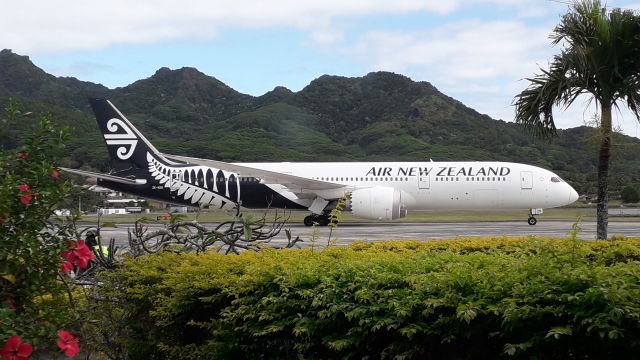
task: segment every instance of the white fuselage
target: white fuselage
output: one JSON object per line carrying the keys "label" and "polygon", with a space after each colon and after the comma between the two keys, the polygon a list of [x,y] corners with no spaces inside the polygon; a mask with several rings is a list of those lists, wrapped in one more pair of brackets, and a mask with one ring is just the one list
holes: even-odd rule
{"label": "white fuselage", "polygon": [[[333,189],[322,196],[327,199],[341,197],[343,193],[360,189],[376,187],[388,187],[399,190],[402,195],[402,203],[407,210],[448,209],[452,210],[521,209],[550,208],[567,205],[577,200],[578,195],[572,187],[551,171],[525,164],[501,162],[343,162],[321,163],[283,163],[248,163],[236,164],[317,180],[326,181],[347,186],[338,193]],[[274,191],[303,206],[310,206],[314,198],[297,197],[290,189],[277,184],[268,184]]]}

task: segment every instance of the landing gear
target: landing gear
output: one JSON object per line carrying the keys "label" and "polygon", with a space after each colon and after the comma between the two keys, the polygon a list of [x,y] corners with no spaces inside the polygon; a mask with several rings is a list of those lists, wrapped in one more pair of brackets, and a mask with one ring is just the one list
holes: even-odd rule
{"label": "landing gear", "polygon": [[314,223],[316,223],[320,226],[327,226],[329,223],[329,215],[327,214],[319,215],[315,214],[311,214],[307,216],[306,216],[303,221],[305,226],[313,226]]}
{"label": "landing gear", "polygon": [[537,224],[537,220],[535,217],[535,215],[539,215],[543,213],[543,209],[539,208],[533,208],[529,210],[529,213],[528,224],[532,226]]}

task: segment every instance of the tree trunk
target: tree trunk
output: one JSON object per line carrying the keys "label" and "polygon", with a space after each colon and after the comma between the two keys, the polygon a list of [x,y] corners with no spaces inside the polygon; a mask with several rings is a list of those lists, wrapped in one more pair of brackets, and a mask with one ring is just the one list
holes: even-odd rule
{"label": "tree trunk", "polygon": [[601,133],[601,139],[599,153],[598,176],[598,185],[597,194],[598,198],[597,207],[597,239],[602,240],[607,240],[608,216],[608,202],[609,166],[611,147],[612,128],[611,103],[607,101],[602,101],[601,106],[602,110],[600,127]]}

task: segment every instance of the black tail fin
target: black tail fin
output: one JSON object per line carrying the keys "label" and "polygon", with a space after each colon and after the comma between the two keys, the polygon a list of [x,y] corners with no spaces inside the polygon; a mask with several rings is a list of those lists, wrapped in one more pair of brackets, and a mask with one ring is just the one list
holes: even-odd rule
{"label": "black tail fin", "polygon": [[133,167],[140,168],[148,168],[148,152],[157,159],[167,161],[155,148],[128,120],[109,100],[103,99],[89,99],[101,131],[105,140],[114,169],[122,170]]}

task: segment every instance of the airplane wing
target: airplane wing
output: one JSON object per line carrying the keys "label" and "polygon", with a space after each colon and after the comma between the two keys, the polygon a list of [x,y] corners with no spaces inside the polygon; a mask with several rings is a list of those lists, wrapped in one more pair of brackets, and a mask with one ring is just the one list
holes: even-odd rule
{"label": "airplane wing", "polygon": [[60,167],[59,169],[64,171],[70,173],[87,177],[96,178],[102,179],[114,182],[119,183],[130,185],[142,185],[146,183],[147,179],[133,179],[127,178],[111,175],[92,172],[83,170]]}
{"label": "airplane wing", "polygon": [[264,183],[271,184],[280,184],[285,186],[291,191],[295,193],[306,193],[323,190],[330,190],[344,188],[344,185],[323,181],[310,179],[288,174],[240,165],[220,161],[196,158],[174,155],[162,154],[167,158],[187,163],[211,167],[236,173],[242,176],[260,178]]}

